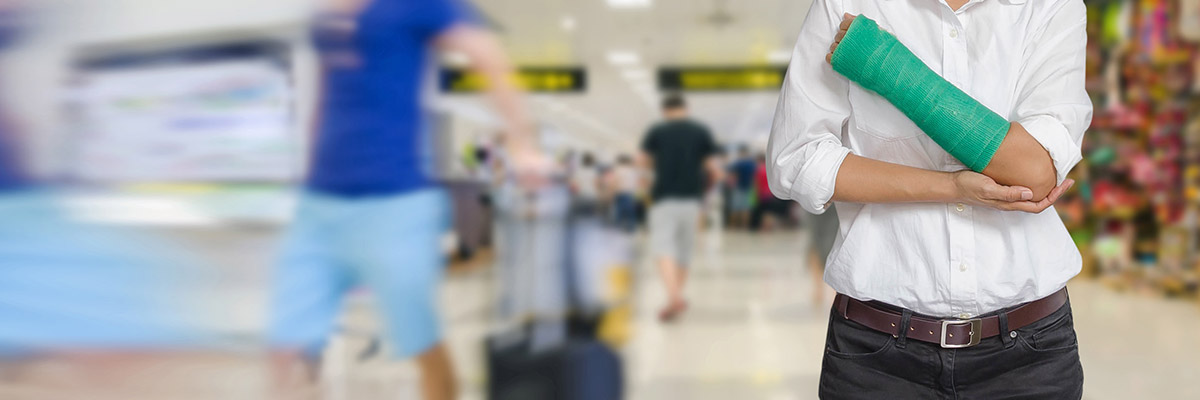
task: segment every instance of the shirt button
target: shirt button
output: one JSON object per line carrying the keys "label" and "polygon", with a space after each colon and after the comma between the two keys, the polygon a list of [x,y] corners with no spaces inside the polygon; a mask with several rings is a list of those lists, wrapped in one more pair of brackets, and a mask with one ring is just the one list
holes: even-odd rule
{"label": "shirt button", "polygon": [[967,264],[963,263],[961,264],[960,264],[959,268],[961,272],[966,272],[968,268]]}
{"label": "shirt button", "polygon": [[956,206],[956,210],[960,212],[963,212],[965,209],[965,205],[962,203],[957,203]]}
{"label": "shirt button", "polygon": [[958,31],[957,29],[953,29],[949,32],[949,36],[952,38],[957,38],[958,36]]}

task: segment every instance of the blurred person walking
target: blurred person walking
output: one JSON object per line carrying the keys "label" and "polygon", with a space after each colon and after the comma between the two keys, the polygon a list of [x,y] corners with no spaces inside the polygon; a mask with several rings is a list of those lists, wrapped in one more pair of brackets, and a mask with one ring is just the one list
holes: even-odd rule
{"label": "blurred person walking", "polygon": [[1000,398],[1077,399],[1082,396],[1083,373],[1065,283],[1080,271],[1081,255],[1052,205],[1073,182],[1065,177],[1081,158],[1080,147],[1093,110],[1085,88],[1086,10],[1082,0],[1013,1],[1003,2],[948,0],[937,3],[815,0],[802,26],[775,113],[770,142],[770,183],[775,194],[795,200],[808,212],[825,213],[835,201],[841,226],[825,274],[826,282],[838,292],[832,307],[819,386],[821,398],[852,399]]}
{"label": "blurred person walking", "polygon": [[645,136],[641,145],[643,163],[654,171],[652,194],[653,203],[649,213],[649,244],[652,258],[656,263],[668,295],[667,303],[659,313],[661,321],[672,321],[688,308],[683,291],[694,249],[702,211],[701,202],[706,183],[723,179],[723,169],[716,157],[718,148],[708,128],[689,117],[685,100],[680,95],[671,95],[664,99],[662,106],[664,121],[653,126]]}
{"label": "blurred person walking", "polygon": [[615,190],[614,200],[615,218],[619,227],[626,231],[631,233],[636,230],[638,222],[637,209],[637,202],[639,189],[642,185],[642,175],[635,165],[632,157],[626,154],[618,156],[617,165],[612,168],[609,181]]}
{"label": "blurred person walking", "polygon": [[748,146],[742,144],[738,149],[736,159],[730,164],[729,169],[732,179],[732,188],[729,201],[731,215],[730,220],[730,225],[736,227],[747,227],[753,202],[752,196],[757,196],[754,192],[755,182],[755,176],[758,169],[758,165],[752,156]]}
{"label": "blurred person walking", "polygon": [[[152,390],[162,397],[240,395],[251,389],[243,383],[228,381],[207,384],[201,394],[178,377],[147,381],[144,374],[148,365],[168,375],[241,358],[236,354],[213,348],[221,340],[204,325],[212,315],[206,312],[213,299],[203,296],[201,287],[214,283],[208,271],[198,268],[190,253],[173,241],[133,226],[82,219],[68,206],[79,188],[30,167],[39,150],[46,150],[36,130],[21,129],[34,125],[9,102],[0,99],[0,398],[142,398]],[[23,56],[10,60],[10,51],[43,39],[65,17],[62,11],[35,1],[0,0],[0,51],[6,60],[4,68],[29,71]],[[16,92],[21,95],[36,97],[36,93]],[[100,165],[83,165],[88,168],[104,168]],[[56,161],[79,162],[76,158]]]}
{"label": "blurred person walking", "polygon": [[[752,206],[750,215],[749,228],[752,232],[770,231],[775,225],[788,221],[791,215],[790,203],[780,199],[769,188],[767,167],[765,161],[765,155],[759,153],[755,167]],[[774,217],[769,219],[766,217]]]}
{"label": "blurred person walking", "polygon": [[597,163],[593,154],[589,152],[585,152],[580,156],[579,163],[571,170],[570,185],[575,196],[583,203],[593,205],[598,202],[600,195],[600,167]]}
{"label": "blurred person walking", "polygon": [[449,355],[444,345],[435,299],[444,264],[440,238],[448,225],[449,211],[447,198],[424,173],[427,157],[422,151],[420,91],[431,50],[453,51],[466,55],[473,69],[489,81],[487,90],[505,124],[508,167],[526,184],[535,185],[541,171],[548,165],[533,147],[531,123],[519,91],[511,79],[514,70],[494,36],[479,27],[477,17],[459,0],[325,0],[313,22],[313,37],[323,65],[323,89],[312,164],[301,203],[274,272],[272,311],[269,338],[280,391],[286,393],[296,381],[296,364],[311,366],[331,332],[345,292],[357,280],[367,285],[375,294],[388,340],[399,359],[415,357],[421,371],[421,391],[426,399],[455,399],[456,385]]}

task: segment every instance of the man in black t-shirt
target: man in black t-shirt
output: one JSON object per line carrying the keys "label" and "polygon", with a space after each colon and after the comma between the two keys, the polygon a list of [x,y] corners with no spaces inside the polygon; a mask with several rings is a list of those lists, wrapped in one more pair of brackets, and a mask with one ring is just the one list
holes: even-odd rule
{"label": "man in black t-shirt", "polygon": [[643,140],[642,147],[644,160],[652,166],[655,175],[652,190],[653,205],[649,214],[650,249],[668,292],[668,303],[660,313],[660,320],[671,321],[687,308],[683,295],[683,286],[695,243],[702,209],[701,202],[706,185],[721,179],[722,170],[714,158],[718,149],[707,127],[689,118],[683,97],[672,95],[663,101],[664,120],[652,127]]}

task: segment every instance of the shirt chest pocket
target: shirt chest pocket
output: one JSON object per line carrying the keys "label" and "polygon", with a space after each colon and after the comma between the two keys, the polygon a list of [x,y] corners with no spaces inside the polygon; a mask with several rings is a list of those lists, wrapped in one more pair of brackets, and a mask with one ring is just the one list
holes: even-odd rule
{"label": "shirt chest pocket", "polygon": [[851,107],[851,121],[857,130],[878,139],[889,141],[911,138],[924,134],[921,130],[905,115],[888,101],[882,97],[851,82],[849,93],[849,99]]}

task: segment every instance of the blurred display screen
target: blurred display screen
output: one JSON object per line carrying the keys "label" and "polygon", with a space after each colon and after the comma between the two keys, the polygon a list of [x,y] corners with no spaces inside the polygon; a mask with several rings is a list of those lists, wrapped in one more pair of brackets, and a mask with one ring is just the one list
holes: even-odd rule
{"label": "blurred display screen", "polygon": [[787,66],[774,66],[770,67],[669,67],[661,68],[658,73],[658,85],[660,90],[669,91],[734,91],[779,90],[782,85],[787,70]]}
{"label": "blurred display screen", "polygon": [[71,162],[68,168],[72,179],[93,182],[263,182],[294,180],[298,172],[296,156],[299,144],[292,128],[293,90],[285,51],[276,46],[256,45],[229,45],[143,54],[126,54],[93,59],[79,64],[68,92],[67,118],[69,122]]}
{"label": "blurred display screen", "polygon": [[[582,68],[571,67],[569,68],[522,68],[514,78],[518,85],[527,91],[543,93],[581,93],[587,90],[587,77],[586,70]],[[474,93],[479,92],[486,88],[487,82],[484,76],[467,70],[446,68],[440,72],[440,86],[442,91],[446,93]]]}

